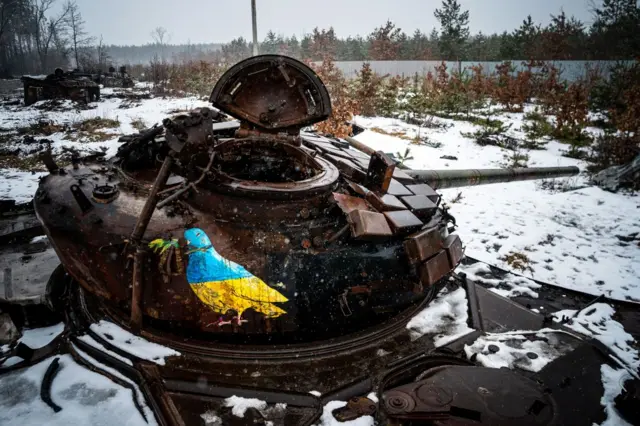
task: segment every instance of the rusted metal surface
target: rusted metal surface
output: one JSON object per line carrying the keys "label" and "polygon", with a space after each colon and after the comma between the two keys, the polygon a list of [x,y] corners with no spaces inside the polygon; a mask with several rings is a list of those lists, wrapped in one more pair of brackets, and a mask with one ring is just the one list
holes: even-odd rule
{"label": "rusted metal surface", "polygon": [[425,286],[432,286],[447,274],[451,269],[449,265],[448,257],[446,251],[442,250],[432,258],[426,261],[419,267],[420,281]]}
{"label": "rusted metal surface", "polygon": [[440,230],[436,227],[432,227],[416,233],[416,234],[409,236],[404,243],[405,251],[411,264],[417,264],[421,263],[435,254],[442,248],[442,238]]}
{"label": "rusted metal surface", "polygon": [[[133,310],[133,324],[148,323],[156,327],[214,336],[297,339],[341,336],[366,324],[381,322],[426,297],[426,293],[413,291],[422,283],[428,288],[450,273],[460,254],[458,240],[444,252],[445,264],[430,258],[444,247],[435,236],[406,236],[425,228],[446,229],[450,219],[425,195],[416,195],[402,183],[417,185],[407,173],[397,173],[393,161],[379,151],[371,157],[340,139],[299,131],[302,126],[321,120],[331,111],[325,88],[310,69],[295,60],[268,56],[253,58],[234,67],[220,81],[212,93],[212,103],[241,120],[239,134],[223,139],[213,129],[213,122],[223,120],[222,114],[205,107],[164,120],[162,125],[129,138],[121,148],[114,163],[74,161],[72,167],[55,170],[41,182],[34,205],[52,245],[68,272],[83,288],[129,318]],[[193,282],[194,255],[211,249],[226,262],[236,264],[274,300],[258,303],[236,300],[234,306],[219,306],[215,295],[226,280]],[[193,247],[195,233],[206,239],[201,247]],[[416,185],[415,192],[425,194],[426,186]],[[145,286],[129,285],[138,276]],[[135,255],[137,249],[148,251],[145,258]],[[426,262],[425,272],[415,267]],[[203,287],[212,291],[204,295],[199,292]],[[322,313],[313,306],[324,306]]]}
{"label": "rusted metal surface", "polygon": [[343,212],[348,215],[350,213],[355,210],[364,210],[373,211],[370,205],[364,199],[350,196],[344,194],[334,193],[333,192],[332,197]]}
{"label": "rusted metal surface", "polygon": [[442,247],[446,250],[449,261],[449,264],[452,270],[459,264],[462,259],[463,255],[463,251],[461,239],[458,235],[449,235],[445,240]]}
{"label": "rusted metal surface", "polygon": [[380,213],[362,210],[355,210],[349,213],[349,221],[351,225],[352,233],[353,237],[357,239],[374,240],[385,239],[393,235],[384,215]]}
{"label": "rusted metal surface", "polygon": [[362,143],[351,137],[346,137],[345,140],[349,142],[349,144],[358,150],[372,156],[376,151],[371,148],[365,144]]}
{"label": "rusted metal surface", "polygon": [[351,421],[363,416],[372,416],[376,411],[376,404],[368,398],[358,397],[353,397],[347,403],[347,405],[339,409],[333,411],[333,415],[338,421],[343,422]]}
{"label": "rusted metal surface", "polygon": [[214,88],[210,100],[214,106],[231,115],[261,129],[293,132],[297,134],[300,128],[326,119],[331,114],[331,102],[326,88],[312,70],[303,64],[293,59],[276,55],[264,55],[242,61],[235,65],[222,76]]}
{"label": "rusted metal surface", "polygon": [[367,172],[367,185],[370,189],[381,193],[385,193],[389,191],[389,189],[395,167],[395,163],[386,155],[380,151],[376,151],[371,157]]}
{"label": "rusted metal surface", "polygon": [[135,331],[139,331],[141,327],[143,314],[142,313],[142,296],[144,288],[144,284],[143,265],[145,257],[145,251],[139,248],[138,248],[134,255],[132,287],[131,308],[131,326]]}

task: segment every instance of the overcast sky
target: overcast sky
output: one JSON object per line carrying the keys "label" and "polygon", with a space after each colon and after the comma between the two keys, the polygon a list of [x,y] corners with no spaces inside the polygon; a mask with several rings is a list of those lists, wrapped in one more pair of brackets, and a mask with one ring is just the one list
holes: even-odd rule
{"label": "overcast sky", "polygon": [[[240,36],[251,39],[250,0],[76,0],[90,33],[103,36],[106,44],[144,44],[151,41],[150,33],[156,27],[161,26],[166,28],[171,36],[171,43],[226,42]],[[294,34],[299,37],[315,27],[326,28],[333,26],[339,38],[351,35],[366,35],[389,19],[410,35],[416,28],[428,34],[438,24],[432,12],[441,5],[441,0],[257,0],[259,40],[262,40],[269,29],[287,36]],[[530,13],[536,22],[548,24],[550,14],[557,14],[562,7],[567,15],[573,15],[587,23],[591,22],[590,0],[460,0],[462,7],[470,11],[470,26],[472,33],[480,31],[487,33],[509,31],[520,25],[521,21]]]}

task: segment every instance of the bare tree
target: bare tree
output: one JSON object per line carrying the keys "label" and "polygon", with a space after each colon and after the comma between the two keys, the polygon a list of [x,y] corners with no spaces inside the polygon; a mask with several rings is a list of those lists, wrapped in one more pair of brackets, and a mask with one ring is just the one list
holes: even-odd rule
{"label": "bare tree", "polygon": [[165,61],[165,48],[169,41],[170,37],[166,28],[160,26],[155,28],[151,33],[151,36],[154,41],[154,44],[160,48],[162,61]]}
{"label": "bare tree", "polygon": [[101,34],[98,45],[96,47],[97,60],[98,66],[98,70],[106,70],[107,64],[110,59],[108,55],[107,51],[103,43],[103,38]]}
{"label": "bare tree", "polygon": [[41,71],[47,71],[49,56],[51,47],[57,41],[59,45],[64,35],[65,27],[69,13],[69,4],[67,4],[57,16],[50,18],[46,16],[56,0],[29,0],[29,4],[31,12],[32,25],[34,29],[34,39],[40,63]]}
{"label": "bare tree", "polygon": [[16,9],[15,5],[16,6],[18,2],[17,0],[5,0],[0,2],[0,44],[2,41],[3,35],[7,29]]}
{"label": "bare tree", "polygon": [[80,56],[84,50],[85,52],[87,47],[95,42],[95,38],[89,36],[85,30],[85,22],[81,14],[75,1],[68,0],[65,7],[68,11],[67,21],[70,34],[71,47],[73,51],[75,62],[75,68],[81,68],[81,60]]}

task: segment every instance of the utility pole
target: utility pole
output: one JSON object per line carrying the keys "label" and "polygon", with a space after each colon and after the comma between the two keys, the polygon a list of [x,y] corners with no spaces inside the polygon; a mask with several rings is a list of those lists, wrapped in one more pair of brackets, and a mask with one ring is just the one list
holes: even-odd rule
{"label": "utility pole", "polygon": [[257,25],[257,19],[256,4],[256,0],[251,0],[252,14],[252,18],[253,40],[253,56],[257,56],[259,54],[258,52],[258,48]]}

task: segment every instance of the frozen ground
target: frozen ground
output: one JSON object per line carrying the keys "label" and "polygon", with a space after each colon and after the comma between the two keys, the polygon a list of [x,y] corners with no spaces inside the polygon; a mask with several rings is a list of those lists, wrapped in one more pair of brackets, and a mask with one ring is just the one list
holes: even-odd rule
{"label": "frozen ground", "polygon": [[[93,109],[77,109],[71,101],[64,102],[53,110],[38,109],[47,101],[39,102],[29,107],[17,106],[0,106],[0,130],[7,133],[41,121],[51,121],[59,125],[79,123],[87,119],[98,118],[116,120],[120,123],[116,127],[102,129],[106,133],[113,134],[113,138],[97,142],[88,142],[77,140],[69,140],[67,134],[62,131],[45,137],[52,141],[51,147],[53,153],[60,153],[64,147],[84,151],[95,151],[105,148],[108,156],[115,155],[120,144],[118,140],[121,135],[138,132],[131,123],[139,122],[148,127],[161,123],[163,119],[175,112],[211,105],[194,97],[185,98],[164,98],[142,99],[132,102],[128,100],[116,98],[105,99],[93,104]],[[38,179],[47,173],[39,173],[26,172],[14,169],[0,170],[0,199],[14,199],[18,202],[26,202],[30,200],[37,189]],[[33,149],[34,145],[12,144],[12,149],[22,148],[27,152]],[[115,89],[102,89],[101,93],[103,97],[113,94]]]}

